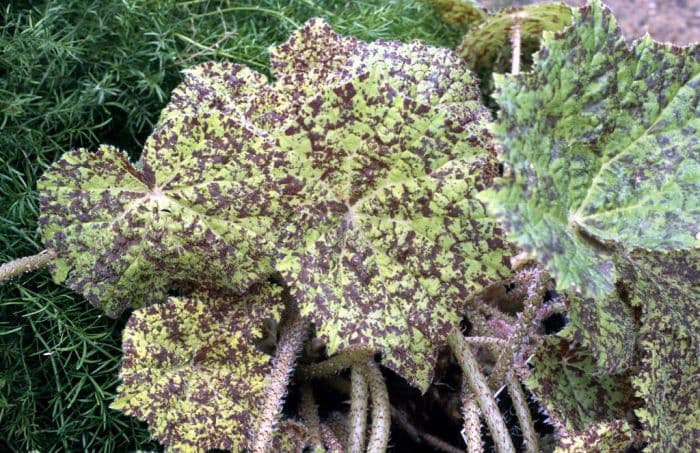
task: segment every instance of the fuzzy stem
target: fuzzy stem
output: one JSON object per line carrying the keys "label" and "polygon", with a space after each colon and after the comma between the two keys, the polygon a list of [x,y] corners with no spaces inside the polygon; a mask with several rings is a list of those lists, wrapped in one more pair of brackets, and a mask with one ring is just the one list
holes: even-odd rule
{"label": "fuzzy stem", "polygon": [[0,284],[2,284],[14,277],[24,273],[40,269],[50,263],[54,259],[56,258],[56,253],[52,250],[45,250],[35,255],[16,259],[12,261],[5,263],[0,266]]}
{"label": "fuzzy stem", "polygon": [[511,335],[508,340],[508,344],[498,358],[497,362],[489,377],[489,383],[492,388],[498,386],[502,385],[507,370],[511,369],[514,360],[517,353],[523,348],[525,341],[536,326],[536,316],[538,308],[542,305],[547,280],[543,271],[535,268],[529,270],[518,273],[518,278],[522,284],[527,284],[527,296],[524,305],[523,311],[520,316]]}
{"label": "fuzzy stem", "polygon": [[348,417],[344,414],[338,411],[333,411],[335,412],[330,413],[327,419],[325,424],[330,428],[337,439],[345,441],[350,437],[348,426],[349,426]]}
{"label": "fuzzy stem", "polygon": [[535,453],[539,451],[538,442],[538,438],[534,426],[527,401],[521,385],[514,373],[511,371],[507,373],[506,380],[509,394],[513,403],[519,422],[521,429],[525,451],[527,453]]}
{"label": "fuzzy stem", "polygon": [[501,348],[507,345],[507,341],[503,339],[494,337],[476,336],[469,336],[464,338],[468,343],[473,344],[479,346],[496,347]]}
{"label": "fuzzy stem", "polygon": [[298,314],[294,314],[287,324],[282,326],[281,334],[276,356],[273,362],[273,366],[268,379],[268,384],[265,391],[266,396],[259,416],[260,424],[253,441],[252,453],[265,453],[269,449],[278,415],[281,411],[292,371],[307,334],[307,324]]}
{"label": "fuzzy stem", "polygon": [[372,357],[373,353],[365,350],[353,350],[349,349],[339,353],[326,360],[317,363],[309,364],[300,367],[299,372],[299,376],[304,380],[317,379],[331,377],[356,364],[360,364],[365,363],[368,359]]}
{"label": "fuzzy stem", "polygon": [[320,427],[320,420],[318,414],[318,408],[314,398],[312,389],[307,383],[301,387],[301,406],[300,411],[309,433],[309,438],[312,449],[319,449],[323,452],[323,444]]}
{"label": "fuzzy stem", "polygon": [[516,20],[512,32],[512,66],[511,73],[515,75],[519,74],[520,70],[521,54],[521,25],[519,21],[520,20]]}
{"label": "fuzzy stem", "polygon": [[385,381],[377,364],[370,359],[363,368],[363,372],[367,380],[372,400],[372,421],[371,432],[367,448],[367,453],[384,453],[387,448],[389,439],[391,419],[391,413],[388,392]]}
{"label": "fuzzy stem", "polygon": [[320,432],[323,442],[327,449],[331,453],[343,453],[344,451],[343,447],[341,443],[329,425],[325,423],[320,423]]}
{"label": "fuzzy stem", "polygon": [[464,337],[458,329],[454,329],[448,336],[448,343],[465,375],[470,389],[476,397],[490,431],[492,437],[497,449],[501,453],[514,453],[515,451],[508,430],[485,378],[481,372],[477,361]]}
{"label": "fuzzy stem", "polygon": [[356,365],[351,372],[351,397],[350,420],[350,434],[348,440],[348,447],[347,449],[349,453],[360,453],[364,450],[365,438],[365,434],[367,425],[368,391],[368,385],[367,380]]}
{"label": "fuzzy stem", "polygon": [[480,411],[471,391],[470,391],[466,376],[463,376],[461,393],[463,421],[464,439],[469,453],[483,453],[483,448],[481,434],[481,428]]}

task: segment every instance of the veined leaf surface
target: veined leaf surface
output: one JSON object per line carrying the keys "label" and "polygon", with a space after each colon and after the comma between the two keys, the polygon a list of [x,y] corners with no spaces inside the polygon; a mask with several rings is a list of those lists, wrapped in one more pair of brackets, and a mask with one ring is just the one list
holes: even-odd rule
{"label": "veined leaf surface", "polygon": [[284,306],[281,288],[269,285],[255,286],[250,293],[235,299],[214,299],[207,297],[172,298],[166,303],[153,305],[134,311],[124,332],[123,346],[124,356],[120,373],[122,383],[118,390],[119,395],[111,407],[147,422],[153,436],[166,446],[177,451],[220,449],[239,451],[248,448],[257,427],[257,414],[265,395],[266,377],[270,370],[272,357],[258,350],[254,344],[262,335],[262,327],[267,319],[279,319]]}
{"label": "veined leaf surface", "polygon": [[531,72],[513,76],[498,76],[496,97],[501,109],[495,132],[504,149],[504,160],[512,169],[512,176],[498,181],[497,188],[482,195],[502,222],[514,241],[542,263],[563,289],[575,288],[587,297],[608,297],[620,275],[614,264],[608,246],[635,249],[666,250],[696,248],[700,243],[700,129],[700,48],[696,46],[681,48],[656,43],[646,36],[628,47],[613,16],[598,0],[574,13],[574,25],[559,36],[547,35]]}
{"label": "veined leaf surface", "polygon": [[213,110],[204,112],[167,115],[147,142],[139,163],[132,165],[125,153],[104,145],[96,153],[80,150],[67,153],[46,172],[39,183],[41,210],[40,224],[46,247],[55,250],[58,256],[53,268],[54,280],[66,284],[115,317],[131,304],[145,305],[162,300],[171,288],[219,288],[242,294],[251,284],[264,278],[272,271],[276,230],[272,226],[277,218],[278,197],[269,195],[284,190],[284,181],[271,181],[268,170],[275,158],[272,142],[257,128],[240,117]]}
{"label": "veined leaf surface", "polygon": [[572,341],[572,329],[568,327],[563,331],[546,338],[537,350],[532,361],[533,368],[530,375],[525,383],[531,392],[536,396],[551,418],[563,427],[566,432],[576,432],[585,431],[595,424],[624,418],[627,412],[635,403],[633,399],[633,391],[626,377],[598,373],[595,361],[589,351]]}
{"label": "veined leaf surface", "polygon": [[[288,172],[301,183],[291,208],[299,221],[291,224],[278,267],[300,304],[302,314],[314,320],[331,353],[347,348],[364,348],[384,352],[384,363],[423,390],[430,383],[435,356],[450,330],[458,325],[465,301],[478,289],[508,274],[509,251],[494,220],[488,217],[474,193],[488,185],[495,170],[493,149],[485,125],[489,113],[481,106],[472,75],[455,54],[417,43],[376,42],[372,44],[356,43],[346,64],[325,79],[334,83],[314,85],[313,94],[275,137],[290,166],[280,169],[280,177]],[[328,73],[327,60],[310,60],[310,68],[299,62],[281,67]],[[278,49],[299,47],[299,42]]]}
{"label": "veined leaf surface", "polygon": [[560,438],[554,452],[557,453],[598,453],[621,452],[628,451],[634,440],[634,435],[633,430],[629,423],[625,420],[612,420],[614,421],[600,422],[592,425],[584,431],[567,433]]}

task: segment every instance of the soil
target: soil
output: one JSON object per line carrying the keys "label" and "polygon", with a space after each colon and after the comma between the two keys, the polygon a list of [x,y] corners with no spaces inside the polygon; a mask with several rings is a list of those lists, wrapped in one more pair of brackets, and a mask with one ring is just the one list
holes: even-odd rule
{"label": "soil", "polygon": [[[655,39],[661,41],[668,41],[678,45],[684,45],[700,41],[700,0],[603,0],[615,14],[628,41],[635,39],[647,32]],[[484,0],[483,4],[487,6],[503,6],[507,4],[521,4],[533,3],[537,1],[525,0],[510,1],[506,0]],[[566,3],[577,6],[585,5],[586,0],[567,0]]]}

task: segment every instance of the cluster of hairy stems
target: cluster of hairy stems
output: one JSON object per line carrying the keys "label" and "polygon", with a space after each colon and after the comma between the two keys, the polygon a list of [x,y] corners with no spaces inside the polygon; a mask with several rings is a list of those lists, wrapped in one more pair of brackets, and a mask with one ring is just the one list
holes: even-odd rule
{"label": "cluster of hairy stems", "polygon": [[[387,451],[392,420],[413,438],[438,450],[448,452],[459,451],[456,447],[428,433],[422,432],[411,423],[406,415],[390,403],[387,386],[373,351],[361,350],[345,350],[329,358],[298,364],[305,343],[319,350],[317,340],[307,341],[311,327],[298,313],[295,307],[289,307],[278,332],[279,336],[263,404],[260,410],[258,429],[252,442],[252,452],[259,453],[269,451],[276,425],[281,417],[284,401],[292,380],[299,381],[301,400],[299,406],[300,418],[305,422],[312,447],[335,452],[359,453],[364,451],[372,453]],[[464,439],[469,452],[483,452],[481,429],[482,419],[488,428],[496,448],[501,452],[516,452],[504,419],[497,406],[496,397],[506,387],[517,415],[523,439],[524,450],[529,453],[538,451],[537,436],[521,382],[528,374],[527,362],[542,335],[539,331],[542,320],[564,306],[557,298],[545,303],[545,294],[552,284],[548,275],[535,266],[525,264],[510,281],[495,285],[471,303],[468,316],[469,334],[465,336],[460,329],[453,329],[447,340],[455,360],[463,372],[461,395]],[[321,380],[347,393],[350,399],[349,415],[333,414],[325,420],[321,420],[310,382]],[[56,255],[51,251],[44,251],[36,255],[16,260],[0,266],[0,284],[15,276],[46,266]],[[340,373],[349,370],[349,382],[339,378]]]}

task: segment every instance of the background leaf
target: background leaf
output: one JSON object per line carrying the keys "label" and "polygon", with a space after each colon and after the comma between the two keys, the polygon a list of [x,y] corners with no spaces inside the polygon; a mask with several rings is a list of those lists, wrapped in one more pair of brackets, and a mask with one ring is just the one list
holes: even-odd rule
{"label": "background leaf", "polygon": [[545,31],[558,32],[570,25],[572,17],[572,11],[570,7],[562,3],[538,3],[516,7],[511,7],[498,11],[470,30],[464,37],[457,51],[467,62],[471,69],[480,72],[502,67],[497,62],[501,56],[509,65],[511,58],[511,43],[513,28],[516,23],[520,24],[521,32],[521,46],[524,54],[532,53],[539,48],[541,35]]}
{"label": "background leaf", "polygon": [[634,405],[633,391],[626,376],[602,374],[598,373],[595,362],[589,351],[572,341],[572,331],[570,327],[555,335],[547,337],[537,350],[531,362],[533,367],[529,376],[525,383],[546,410],[550,417],[567,432],[574,431],[585,431],[595,424],[625,418],[627,410]]}
{"label": "background leaf", "polygon": [[697,194],[700,190],[700,143],[697,132],[700,127],[699,97],[700,67],[698,46],[680,48],[654,43],[647,36],[628,48],[611,13],[597,0],[574,13],[574,26],[558,37],[547,37],[531,73],[497,78],[498,91],[496,97],[501,109],[495,133],[505,149],[504,159],[512,168],[513,177],[499,181],[499,188],[484,194],[483,198],[502,221],[514,241],[542,263],[556,279],[559,288],[573,288],[589,297],[608,297],[620,275],[606,245],[615,244],[627,249],[644,248],[659,250],[697,247],[700,216]]}

